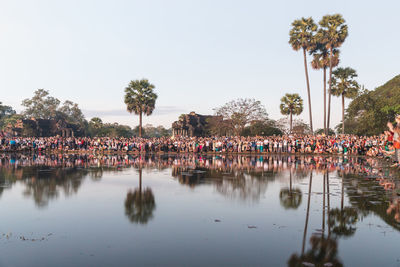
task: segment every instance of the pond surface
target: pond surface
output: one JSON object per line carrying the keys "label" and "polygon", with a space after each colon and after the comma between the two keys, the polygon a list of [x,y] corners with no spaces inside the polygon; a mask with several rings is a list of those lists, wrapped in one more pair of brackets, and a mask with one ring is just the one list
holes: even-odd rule
{"label": "pond surface", "polygon": [[0,228],[0,266],[400,266],[400,185],[397,173],[388,168],[384,162],[371,159],[349,157],[279,156],[204,156],[194,155],[137,157],[125,156],[59,155],[0,155],[0,209],[2,213]]}

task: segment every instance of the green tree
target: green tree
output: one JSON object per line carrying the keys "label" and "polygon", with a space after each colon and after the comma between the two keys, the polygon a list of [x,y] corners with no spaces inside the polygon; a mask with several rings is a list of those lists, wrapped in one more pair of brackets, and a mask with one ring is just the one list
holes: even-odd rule
{"label": "green tree", "polygon": [[264,136],[281,135],[283,134],[281,130],[277,128],[276,123],[276,122],[272,120],[267,120],[269,121],[255,121],[251,122],[249,126],[245,127],[245,128],[241,134],[243,136]]}
{"label": "green tree", "polygon": [[5,125],[4,123],[7,118],[16,114],[15,110],[10,106],[4,105],[0,101],[0,129],[4,127],[2,126],[6,126]]}
{"label": "green tree", "polygon": [[142,137],[142,116],[143,114],[148,116],[151,115],[155,107],[155,103],[158,95],[154,92],[155,86],[146,79],[141,80],[132,80],[129,84],[125,89],[125,97],[124,101],[127,107],[128,112],[133,113],[139,116],[139,136]]}
{"label": "green tree", "polygon": [[344,123],[345,119],[345,98],[351,98],[351,99],[355,98],[358,94],[359,89],[359,85],[354,79],[357,75],[356,71],[351,68],[347,67],[345,68],[338,68],[333,72],[331,92],[335,96],[341,96],[342,100],[342,134],[344,134],[345,127]]}
{"label": "green tree", "polygon": [[330,54],[329,55],[330,60],[329,65],[329,79],[328,102],[327,127],[329,130],[330,124],[331,97],[332,75],[332,70],[334,66],[334,49],[340,47],[348,36],[348,26],[346,25],[342,15],[338,14],[332,15],[325,15],[319,23],[320,27],[316,36],[316,37],[321,43],[325,44],[326,49],[328,49]]}
{"label": "green tree", "polygon": [[[311,48],[310,54],[313,55],[313,59],[311,63],[312,68],[318,70],[323,69],[323,93],[324,113],[323,111],[324,119],[324,133],[328,135],[328,130],[326,124],[326,97],[327,93],[326,86],[327,83],[326,78],[326,71],[330,64],[330,56],[329,51],[326,47],[326,44],[322,43],[322,40],[318,40],[320,39],[319,35],[316,35],[315,42],[312,49]],[[332,67],[336,67],[339,63],[339,50],[334,48],[333,52]]]}
{"label": "green tree", "polygon": [[301,97],[297,94],[286,94],[285,96],[281,98],[281,102],[280,107],[281,114],[290,116],[290,133],[292,133],[292,121],[293,123],[292,116],[295,115],[299,115],[302,113],[303,109],[303,101]]}
{"label": "green tree", "polygon": [[311,97],[309,79],[308,73],[307,62],[306,51],[309,51],[312,47],[314,35],[317,30],[317,26],[311,17],[308,18],[303,18],[296,20],[292,23],[292,28],[289,33],[290,38],[289,43],[295,51],[302,49],[303,53],[305,72],[307,88],[308,100],[309,107],[310,127],[313,133],[312,111],[311,106]]}
{"label": "green tree", "polygon": [[29,118],[44,119],[52,119],[56,117],[58,107],[61,101],[56,98],[50,96],[48,91],[43,89],[39,89],[34,92],[34,96],[30,99],[23,100],[22,105],[27,109],[23,113],[24,116]]}
{"label": "green tree", "polygon": [[328,131],[328,128],[326,132],[324,129],[320,128],[316,130],[315,133],[316,134],[318,135],[325,134],[330,136],[335,135],[335,131],[334,130],[330,128]]}
{"label": "green tree", "polygon": [[64,120],[70,123],[79,124],[83,124],[85,120],[83,113],[79,107],[78,104],[73,102],[69,100],[66,100],[63,104],[57,111],[59,118]]}
{"label": "green tree", "polygon": [[217,116],[220,116],[230,124],[230,128],[235,135],[239,136],[247,125],[248,125],[253,121],[265,121],[269,118],[265,108],[261,103],[261,102],[254,99],[238,99],[227,103],[223,106],[214,110]]}

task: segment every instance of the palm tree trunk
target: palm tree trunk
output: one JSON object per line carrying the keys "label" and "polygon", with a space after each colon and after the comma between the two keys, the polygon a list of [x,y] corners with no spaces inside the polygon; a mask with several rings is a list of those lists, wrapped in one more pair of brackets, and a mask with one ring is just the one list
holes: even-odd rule
{"label": "palm tree trunk", "polygon": [[345,98],[343,93],[342,95],[342,134],[346,133],[345,132],[344,120],[345,108]]}
{"label": "palm tree trunk", "polygon": [[290,113],[290,134],[292,134],[292,110]]}
{"label": "palm tree trunk", "polygon": [[139,123],[139,137],[142,137],[142,112],[140,112],[139,115],[140,120]]}
{"label": "palm tree trunk", "polygon": [[308,100],[309,108],[310,126],[310,127],[312,134],[314,134],[313,129],[312,115],[311,102],[310,88],[309,81],[308,70],[307,65],[306,54],[306,50],[307,49],[303,48],[303,52],[304,60],[305,71],[307,86]]}
{"label": "palm tree trunk", "polygon": [[301,255],[305,254],[304,253],[305,247],[305,242],[307,233],[308,221],[309,217],[310,201],[311,197],[312,179],[312,172],[311,170],[309,184],[308,200],[307,205],[306,218],[304,230],[303,236],[302,247],[302,251]]}
{"label": "palm tree trunk", "polygon": [[326,178],[326,174],[324,174],[323,177],[323,208],[322,212],[323,210],[322,223],[322,236],[324,236],[325,232],[325,194],[326,182],[325,184]]}
{"label": "palm tree trunk", "polygon": [[327,129],[326,120],[326,67],[324,67],[323,70],[323,79],[324,87],[323,85],[324,102],[324,131],[325,135],[328,135],[329,133],[329,129]]}
{"label": "palm tree trunk", "polygon": [[329,84],[328,101],[328,107],[327,124],[327,128],[329,132],[330,124],[330,120],[331,102],[331,93],[332,75],[332,63],[333,53],[333,49],[331,46],[330,53],[330,60],[329,77]]}

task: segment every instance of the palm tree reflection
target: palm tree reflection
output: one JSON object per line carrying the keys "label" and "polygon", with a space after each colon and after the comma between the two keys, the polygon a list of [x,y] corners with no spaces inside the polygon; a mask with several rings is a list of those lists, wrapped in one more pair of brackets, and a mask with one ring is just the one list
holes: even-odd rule
{"label": "palm tree reflection", "polygon": [[330,228],[331,228],[333,233],[338,237],[348,237],[354,235],[356,229],[354,225],[358,222],[358,212],[355,208],[349,207],[344,207],[344,181],[345,175],[339,173],[340,176],[342,176],[341,183],[341,204],[340,209],[338,208],[332,209],[329,213],[328,223]]}
{"label": "palm tree reflection", "polygon": [[326,238],[322,235],[312,235],[309,242],[310,242],[311,248],[305,253],[299,256],[296,253],[291,256],[288,262],[288,266],[315,266],[319,267],[326,266],[333,266],[338,267],[343,266],[343,263],[339,260],[338,255],[338,248],[337,241],[334,239]]}
{"label": "palm tree reflection", "polygon": [[302,193],[300,189],[296,188],[292,189],[292,173],[290,169],[290,179],[289,188],[285,188],[281,189],[280,194],[280,202],[282,206],[286,209],[296,209],[300,206],[302,199]]}
{"label": "palm tree reflection", "polygon": [[155,199],[151,188],[146,188],[142,191],[142,169],[140,165],[139,170],[139,187],[134,190],[129,190],[126,197],[124,205],[125,205],[125,213],[126,215],[132,223],[141,224],[147,224],[153,217],[153,212],[156,208]]}

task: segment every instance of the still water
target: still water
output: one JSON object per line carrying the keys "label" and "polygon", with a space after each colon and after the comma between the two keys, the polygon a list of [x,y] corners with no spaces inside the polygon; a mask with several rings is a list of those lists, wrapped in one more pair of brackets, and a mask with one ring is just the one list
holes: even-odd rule
{"label": "still water", "polygon": [[400,266],[400,184],[397,173],[388,168],[385,162],[371,159],[349,157],[273,156],[203,156],[195,155],[134,157],[130,156],[58,155],[0,155],[0,208],[1,212],[0,235],[0,266]]}

